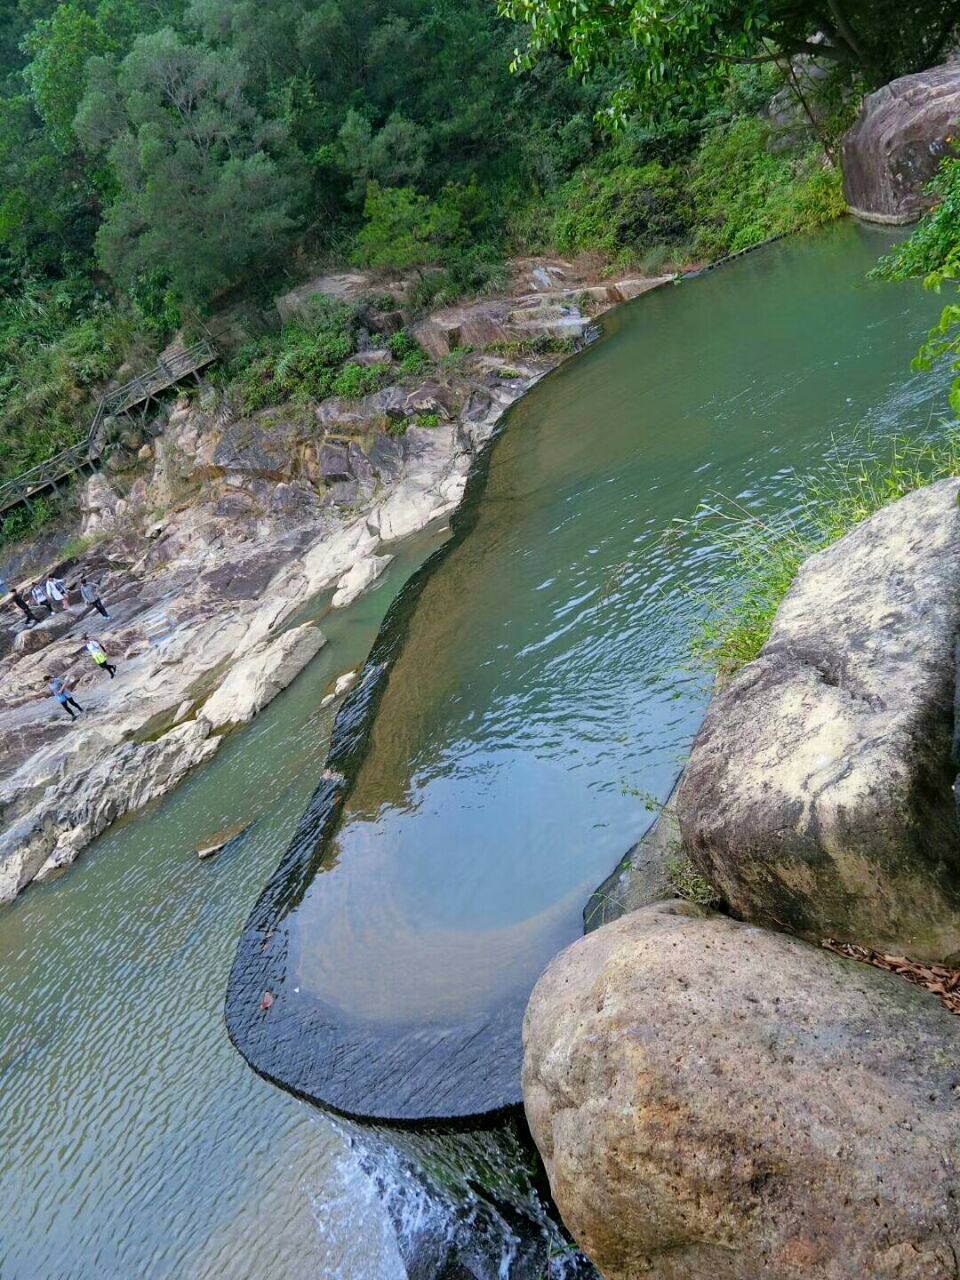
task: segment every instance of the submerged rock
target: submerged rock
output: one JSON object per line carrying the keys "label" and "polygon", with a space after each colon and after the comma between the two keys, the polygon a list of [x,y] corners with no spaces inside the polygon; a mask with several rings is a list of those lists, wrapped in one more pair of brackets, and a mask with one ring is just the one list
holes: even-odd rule
{"label": "submerged rock", "polygon": [[945,155],[954,153],[952,142],[960,115],[960,63],[955,62],[899,78],[866,97],[858,121],[842,139],[842,161],[845,198],[853,213],[869,220],[897,224],[915,221],[934,201],[923,192]]}
{"label": "submerged rock", "polygon": [[954,648],[960,629],[960,482],[951,478],[915,492],[881,511],[805,564],[781,605],[764,651],[716,695],[694,744],[678,795],[678,811],[685,850],[738,916],[820,940],[826,936],[928,959],[942,958],[960,949],[960,835],[953,784],[957,767],[951,761],[954,687]]}
{"label": "submerged rock", "polygon": [[553,1196],[568,1227],[608,1280],[863,1280],[953,1280],[960,1243],[960,1203],[956,1195],[960,1117],[956,1066],[960,1052],[960,1022],[929,996],[895,977],[789,938],[673,903],[648,906],[590,934],[557,956],[533,990],[525,1019],[524,1100],[530,1128],[546,1165]]}

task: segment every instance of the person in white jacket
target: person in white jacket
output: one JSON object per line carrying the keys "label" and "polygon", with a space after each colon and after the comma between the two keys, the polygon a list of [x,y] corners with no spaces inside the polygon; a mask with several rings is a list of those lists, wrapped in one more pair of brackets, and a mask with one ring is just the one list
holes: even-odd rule
{"label": "person in white jacket", "polygon": [[44,585],[38,583],[32,589],[30,595],[35,606],[46,609],[48,616],[52,614],[53,610],[51,603],[47,596]]}
{"label": "person in white jacket", "polygon": [[45,591],[52,609],[59,611],[65,609],[66,586],[63,579],[59,579],[51,575],[47,579],[45,585]]}

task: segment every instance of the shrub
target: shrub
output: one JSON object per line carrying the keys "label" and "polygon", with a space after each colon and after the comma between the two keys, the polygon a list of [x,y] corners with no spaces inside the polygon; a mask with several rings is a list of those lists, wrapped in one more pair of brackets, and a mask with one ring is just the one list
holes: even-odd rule
{"label": "shrub", "polygon": [[398,367],[399,374],[403,377],[416,376],[424,372],[429,366],[429,362],[423,351],[416,350],[411,352],[402,359]]}
{"label": "shrub", "polygon": [[53,498],[42,495],[31,500],[29,506],[16,507],[7,513],[0,524],[0,546],[12,545],[32,535],[55,518],[59,509],[57,501]]}
{"label": "shrub", "polygon": [[89,428],[103,382],[110,378],[123,360],[140,355],[142,364],[148,364],[152,343],[146,343],[131,310],[113,306],[87,289],[82,283],[61,282],[53,286],[31,286],[20,300],[0,306],[0,478],[20,473],[82,439]]}
{"label": "shrub", "polygon": [[317,299],[303,322],[286,327],[280,335],[259,339],[242,347],[231,362],[227,377],[228,390],[243,411],[250,412],[273,404],[323,398],[332,394],[357,395],[382,383],[383,371],[344,364],[355,351],[358,322],[355,310],[343,304]]}
{"label": "shrub", "polygon": [[745,118],[711,132],[700,147],[692,163],[690,192],[696,213],[697,227],[693,245],[694,255],[711,260],[748,247],[775,235],[814,228],[840,216],[845,212],[839,171],[826,167],[822,152],[814,146],[798,157],[774,156],[766,150],[768,127],[761,119]]}
{"label": "shrub", "polygon": [[873,274],[881,278],[898,280],[933,273],[945,267],[960,245],[960,159],[950,158],[943,161],[936,175],[925,190],[939,201],[937,206],[921,220],[911,236],[880,261]]}
{"label": "shrub", "polygon": [[560,189],[558,207],[553,224],[553,238],[559,252],[569,254],[594,251],[614,257],[625,248],[639,252],[658,244],[679,242],[685,235],[690,215],[678,170],[666,167],[657,161],[638,166],[627,160],[615,158],[624,154],[621,150],[614,153],[614,164],[606,157],[603,164],[582,170]]}
{"label": "shrub", "polygon": [[332,394],[345,398],[358,398],[377,390],[390,380],[391,375],[390,370],[382,366],[364,366],[356,364],[345,364],[334,377],[332,384]]}
{"label": "shrub", "polygon": [[681,848],[677,848],[665,859],[664,869],[671,886],[679,897],[704,907],[717,907],[720,903],[719,896],[710,883],[696,870],[687,854]]}
{"label": "shrub", "polygon": [[386,344],[387,348],[396,360],[401,360],[412,353],[418,353],[420,349],[416,341],[408,330],[404,329],[389,337]]}

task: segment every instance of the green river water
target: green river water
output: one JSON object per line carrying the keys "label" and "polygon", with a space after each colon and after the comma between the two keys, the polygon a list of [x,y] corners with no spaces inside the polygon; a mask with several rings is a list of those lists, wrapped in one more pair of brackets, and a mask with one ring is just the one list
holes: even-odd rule
{"label": "green river water", "polygon": [[[930,432],[944,407],[943,380],[909,374],[909,360],[939,307],[916,287],[872,284],[864,276],[891,236],[848,223],[811,238],[783,242],[709,275],[647,296],[606,318],[604,340],[554,374],[517,407],[495,448],[478,525],[430,580],[412,622],[337,849],[342,911],[335,919],[322,892],[307,894],[299,971],[329,998],[376,1021],[386,1004],[426,1021],[457,998],[480,1005],[497,986],[521,995],[552,948],[575,934],[582,901],[650,821],[642,793],[664,796],[699,723],[708,683],[685,663],[695,608],[686,589],[718,572],[717,552],[705,541],[659,536],[714,491],[770,511],[784,505],[794,470],[813,468],[865,424],[877,432]],[[153,1277],[400,1279],[412,1239],[446,1231],[452,1204],[413,1177],[389,1142],[298,1101],[256,1077],[225,1039],[221,1003],[234,948],[249,909],[287,846],[322,768],[332,717],[317,706],[331,677],[363,661],[392,595],[444,536],[441,530],[405,546],[376,592],[322,624],[331,642],[287,692],[169,798],[103,836],[60,882],[30,891],[0,915],[0,1273],[6,1278]],[[222,858],[200,865],[191,851],[215,830],[254,817],[252,830]],[[508,1225],[485,1253],[486,1276],[521,1274]],[[469,1138],[492,1170],[510,1139]],[[340,923],[333,948],[321,946],[322,930]]]}

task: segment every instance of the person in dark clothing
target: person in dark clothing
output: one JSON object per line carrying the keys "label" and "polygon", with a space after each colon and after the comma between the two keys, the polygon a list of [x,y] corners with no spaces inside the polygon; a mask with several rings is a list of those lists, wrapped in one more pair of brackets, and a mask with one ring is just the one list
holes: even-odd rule
{"label": "person in dark clothing", "polygon": [[35,624],[38,620],[36,616],[30,608],[27,602],[17,588],[11,588],[10,594],[13,601],[23,614],[25,619],[29,625]]}
{"label": "person in dark clothing", "polygon": [[50,672],[45,677],[48,681],[51,692],[58,702],[72,719],[77,720],[73,708],[80,712],[84,710],[71,695],[65,681],[60,677],[53,676]]}

